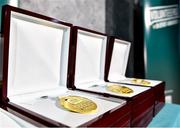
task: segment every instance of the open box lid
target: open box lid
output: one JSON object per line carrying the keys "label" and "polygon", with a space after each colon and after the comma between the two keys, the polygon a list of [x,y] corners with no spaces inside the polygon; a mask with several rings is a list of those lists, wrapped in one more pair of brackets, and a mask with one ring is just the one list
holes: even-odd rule
{"label": "open box lid", "polygon": [[107,41],[107,36],[104,34],[87,29],[75,26],[73,29],[74,38],[73,36],[74,41],[73,44],[75,49],[73,50],[75,51],[74,54],[75,58],[74,63],[74,68],[72,68],[74,74],[72,80],[73,80],[73,84],[75,87],[76,88],[83,88],[89,84],[93,85],[92,84],[93,82],[97,83],[98,82],[104,81],[105,62],[105,58]]}
{"label": "open box lid", "polygon": [[139,80],[143,80],[148,82],[150,83],[149,85],[145,85],[140,83],[133,83],[132,81],[137,79],[135,78],[127,78],[125,75],[128,62],[129,55],[131,43],[127,41],[122,40],[114,37],[110,37],[109,42],[110,40],[109,47],[110,45],[109,55],[111,56],[110,59],[109,71],[107,76],[107,80],[113,82],[118,82],[128,84],[135,85],[146,86],[152,87],[157,85],[161,83],[162,83],[162,81],[156,80],[139,79]]}
{"label": "open box lid", "polygon": [[106,78],[110,81],[115,81],[120,80],[125,78],[125,76],[128,60],[130,49],[131,44],[130,42],[115,38],[116,37],[110,37],[111,39],[110,38],[110,43],[112,46],[112,51],[111,56],[112,54],[109,68],[108,78]]}
{"label": "open box lid", "polygon": [[3,26],[2,30],[4,41],[3,79],[2,92],[2,96],[3,100],[7,100],[7,98],[17,95],[36,92],[37,91],[48,90],[56,88],[63,85],[65,89],[66,87],[67,73],[69,45],[70,41],[71,28],[71,24],[59,21],[55,19],[38,14],[32,12],[17,8],[6,5],[3,8],[4,13],[3,20]]}
{"label": "open box lid", "polygon": [[[75,58],[73,63],[74,67],[71,67],[73,71],[71,75],[69,72],[69,75],[74,77],[71,79],[73,84],[72,85],[74,86],[73,89],[77,89],[79,90],[93,93],[98,94],[110,96],[117,96],[120,98],[130,98],[143,92],[149,89],[150,88],[139,87],[127,85],[123,85],[133,89],[135,91],[131,94],[118,94],[107,90],[107,85],[112,84],[111,82],[105,82],[105,79],[108,66],[108,62],[105,60],[108,58],[109,50],[111,46],[110,44],[111,42],[109,38],[104,34],[100,33],[90,30],[78,27],[74,27],[73,30],[74,37],[73,48],[71,55],[73,54],[76,57],[72,57]],[[120,45],[121,51],[124,47],[125,49],[124,45],[128,47],[129,49],[130,45],[129,42],[122,41],[123,45],[123,46],[121,46]],[[116,41],[115,46],[114,44],[115,47],[117,42],[119,45],[119,40],[114,40]],[[119,46],[118,48],[117,50],[119,50]]]}

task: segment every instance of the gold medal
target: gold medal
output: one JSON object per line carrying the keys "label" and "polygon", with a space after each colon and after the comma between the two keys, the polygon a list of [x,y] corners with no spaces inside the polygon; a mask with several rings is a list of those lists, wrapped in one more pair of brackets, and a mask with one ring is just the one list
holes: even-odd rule
{"label": "gold medal", "polygon": [[143,79],[137,79],[135,78],[130,81],[135,84],[146,85],[146,86],[150,85],[150,82]]}
{"label": "gold medal", "polygon": [[66,109],[70,111],[83,114],[90,113],[95,113],[97,109],[97,107],[96,103],[86,98],[78,96],[65,96],[63,97],[59,97],[60,104]]}
{"label": "gold medal", "polygon": [[133,93],[133,90],[132,89],[125,86],[122,86],[118,84],[111,84],[107,85],[107,90],[113,92],[121,94],[128,94]]}

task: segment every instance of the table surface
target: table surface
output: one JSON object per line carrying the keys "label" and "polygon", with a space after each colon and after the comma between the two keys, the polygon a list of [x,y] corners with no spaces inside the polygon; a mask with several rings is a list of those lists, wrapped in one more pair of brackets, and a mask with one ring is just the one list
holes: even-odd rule
{"label": "table surface", "polygon": [[149,127],[180,127],[180,105],[174,104],[165,104],[165,105],[160,112],[156,115],[148,126]]}

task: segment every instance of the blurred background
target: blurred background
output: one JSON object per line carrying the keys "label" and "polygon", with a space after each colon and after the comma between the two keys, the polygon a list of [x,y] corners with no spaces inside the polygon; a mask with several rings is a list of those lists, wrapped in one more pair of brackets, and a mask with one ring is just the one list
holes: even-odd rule
{"label": "blurred background", "polygon": [[[15,6],[38,13],[45,15],[67,22],[71,23],[74,25],[83,27],[115,36],[128,41],[131,41],[132,44],[126,77],[132,77],[145,78],[157,80],[162,80],[166,82],[166,102],[173,103],[180,103],[180,98],[178,94],[180,91],[180,53],[179,32],[179,0],[0,0],[0,8],[5,4],[9,4]],[[0,79],[2,79],[2,40],[0,43]]]}

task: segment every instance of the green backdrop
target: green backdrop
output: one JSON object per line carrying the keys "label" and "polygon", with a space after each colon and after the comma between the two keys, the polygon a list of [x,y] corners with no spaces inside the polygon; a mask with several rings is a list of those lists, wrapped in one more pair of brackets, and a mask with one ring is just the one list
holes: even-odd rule
{"label": "green backdrop", "polygon": [[[143,9],[144,27],[144,40],[146,56],[145,69],[145,74],[146,78],[164,80],[166,83],[166,89],[172,97],[172,101],[175,103],[180,103],[180,97],[178,94],[180,90],[180,62],[179,45],[178,41],[179,33],[179,26],[178,19],[176,15],[176,9],[179,6],[175,7],[170,7],[178,5],[178,0],[142,0],[141,4]],[[153,14],[153,10],[155,10],[154,12]]]}
{"label": "green backdrop", "polygon": [[[2,15],[2,6],[7,3],[7,0],[1,0],[0,3],[0,11],[1,9],[0,14],[0,19]],[[1,18],[0,20],[0,26],[1,24]],[[1,28],[0,27],[0,29],[1,29]]]}
{"label": "green backdrop", "polygon": [[[1,12],[2,8],[2,6],[6,4],[9,4],[14,6],[18,6],[17,3],[18,5],[18,0],[0,0],[0,17],[1,17],[2,10]],[[0,26],[1,24],[1,19],[0,21]]]}

